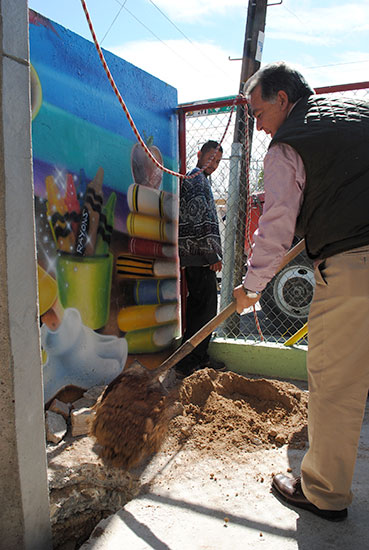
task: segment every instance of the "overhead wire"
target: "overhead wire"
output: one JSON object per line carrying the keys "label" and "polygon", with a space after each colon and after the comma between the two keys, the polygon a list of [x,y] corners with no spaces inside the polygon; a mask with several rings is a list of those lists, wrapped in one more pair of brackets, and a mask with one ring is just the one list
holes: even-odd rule
{"label": "overhead wire", "polygon": [[281,4],[284,9],[292,15],[304,26],[305,26],[305,23],[291,10],[284,5],[286,4]]}
{"label": "overhead wire", "polygon": [[344,62],[329,64],[325,65],[306,67],[309,69],[315,69],[329,67],[345,65],[358,64],[363,63],[367,63],[369,62],[369,58],[368,60],[355,61],[349,62]]}
{"label": "overhead wire", "polygon": [[[135,135],[146,154],[159,169],[171,175],[179,177],[181,179],[185,177],[190,180],[198,175],[198,171],[191,175],[186,175],[170,170],[160,163],[153,155],[143,140],[116,85],[113,77],[107,64],[101,48],[96,36],[85,0],[80,0],[85,13],[88,25],[98,54],[110,83],[124,111],[130,125]],[[212,156],[205,165],[200,170],[200,172],[204,171],[211,162],[220,148],[223,141],[230,126],[233,111],[236,104],[240,99],[245,107],[244,111],[246,131],[245,138],[246,170],[246,181],[249,188],[249,148],[250,148],[248,127],[249,119],[248,105],[245,97],[241,94],[234,98],[231,108],[229,119],[222,137],[215,150]],[[262,342],[264,340],[255,306],[253,306],[254,318]]]}
{"label": "overhead wire", "polygon": [[153,0],[148,0],[161,14],[164,18],[168,20],[171,24],[189,43],[207,59],[211,61],[211,62],[217,69],[222,71],[224,75],[228,74],[222,69],[215,64],[213,59],[204,53],[201,49],[202,48],[197,47],[195,43],[179,28],[162,9],[158,7]]}
{"label": "overhead wire", "polygon": [[193,44],[192,40],[188,37],[185,34],[165,13],[165,12],[158,7],[153,0],[148,0],[159,12],[162,16],[170,22],[182,36],[192,44]]}
{"label": "overhead wire", "polygon": [[164,45],[170,50],[178,57],[184,61],[192,70],[197,70],[199,73],[200,71],[190,63],[187,59],[182,56],[173,48],[165,41],[161,39],[148,27],[138,18],[127,8],[123,8],[137,21],[145,28],[156,38]]}
{"label": "overhead wire", "polygon": [[[152,153],[142,138],[124,101],[119,91],[105,59],[103,52],[97,39],[85,0],[80,0],[86,17],[87,21],[96,49],[109,81],[122,107],[130,125],[138,141],[151,161],[160,169],[164,172],[177,177],[191,179],[196,176],[198,172],[192,175],[187,176],[169,169],[160,163]],[[202,167],[200,171],[204,171],[211,162],[224,139],[230,125],[232,114],[235,106],[240,98],[244,104],[247,101],[240,95],[234,98],[227,126],[221,139],[213,155],[205,166]]]}
{"label": "overhead wire", "polygon": [[[345,62],[329,64],[316,66],[306,67],[308,69],[314,69],[330,67],[337,66],[355,64],[365,63],[369,62],[369,60],[363,60],[359,61]],[[294,12],[285,6],[285,4],[281,4],[283,8],[293,16],[305,27],[306,23],[301,20]]]}
{"label": "overhead wire", "polygon": [[102,44],[105,39],[107,35],[110,31],[114,24],[124,7],[127,1],[128,0],[125,0],[123,5],[122,3],[121,6],[113,20],[106,32],[100,41],[100,45],[102,45]]}
{"label": "overhead wire", "polygon": [[[170,50],[173,54],[181,59],[192,69],[204,75],[204,70],[199,70],[167,43],[154,33],[154,31],[144,23],[131,11],[126,6],[127,0],[124,1],[124,5],[120,0],[115,0],[120,6],[120,8],[109,27],[100,41],[100,45],[104,41],[123,9],[129,13],[132,17],[160,42]],[[195,50],[199,52],[219,70],[226,76],[231,76],[216,64],[212,58],[207,55],[175,24],[165,12],[158,7],[152,0],[148,0],[170,24],[193,46]]]}
{"label": "overhead wire", "polygon": [[178,57],[188,65],[192,69],[203,75],[204,71],[196,68],[196,66],[192,65],[187,59],[183,57],[173,48],[166,42],[163,40],[152,31],[150,27],[149,27],[144,23],[133,13],[125,6],[126,1],[123,6],[120,0],[115,1],[123,7],[125,11],[126,11],[151,34],[160,42],[170,50],[174,55]]}

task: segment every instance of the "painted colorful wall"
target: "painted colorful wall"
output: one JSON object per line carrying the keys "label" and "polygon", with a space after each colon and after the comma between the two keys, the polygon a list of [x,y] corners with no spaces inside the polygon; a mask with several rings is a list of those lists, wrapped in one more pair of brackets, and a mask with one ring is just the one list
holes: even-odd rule
{"label": "painted colorful wall", "polygon": [[[85,388],[109,382],[119,374],[132,357],[155,354],[171,349],[178,332],[178,259],[177,254],[178,180],[157,168],[140,146],[110,85],[93,44],[55,23],[30,10],[30,32],[33,158],[41,335],[44,369],[45,403],[68,385]],[[156,158],[168,168],[177,171],[177,93],[175,89],[105,50],[104,55],[118,87],[140,133]]]}

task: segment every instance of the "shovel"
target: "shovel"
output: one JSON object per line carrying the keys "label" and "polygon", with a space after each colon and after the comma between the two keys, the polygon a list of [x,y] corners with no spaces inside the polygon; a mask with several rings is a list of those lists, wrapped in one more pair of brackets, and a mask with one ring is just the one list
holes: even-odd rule
{"label": "shovel", "polygon": [[[156,369],[151,371],[152,381],[157,380],[191,352],[195,348],[210,334],[232,314],[236,311],[236,301],[234,300],[222,310],[187,341],[182,345]],[[276,273],[280,271],[299,254],[304,250],[306,241],[302,240],[286,253]]]}
{"label": "shovel", "polygon": [[[158,450],[164,438],[170,418],[170,405],[174,400],[160,382],[166,372],[184,358],[216,328],[232,314],[237,310],[235,299],[182,345],[156,369],[149,369],[138,361],[134,361],[130,367],[110,383],[95,407],[96,414],[92,423],[91,432],[100,446],[99,455],[108,459],[114,465],[129,468],[135,466],[146,456]],[[302,239],[284,257],[277,271],[281,270],[304,249],[305,243]]]}

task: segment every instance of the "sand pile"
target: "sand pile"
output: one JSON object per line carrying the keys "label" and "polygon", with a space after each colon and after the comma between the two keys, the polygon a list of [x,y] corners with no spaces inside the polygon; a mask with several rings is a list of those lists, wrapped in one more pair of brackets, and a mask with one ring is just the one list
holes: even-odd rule
{"label": "sand pile", "polygon": [[274,380],[258,379],[250,379],[232,372],[220,373],[210,369],[204,369],[185,379],[178,390],[177,408],[181,412],[170,421],[168,433],[162,449],[166,451],[170,451],[185,445],[190,449],[195,449],[216,456],[235,451],[250,452],[257,449],[273,448],[287,444],[294,448],[303,448],[307,440],[307,393],[300,390],[293,384]]}

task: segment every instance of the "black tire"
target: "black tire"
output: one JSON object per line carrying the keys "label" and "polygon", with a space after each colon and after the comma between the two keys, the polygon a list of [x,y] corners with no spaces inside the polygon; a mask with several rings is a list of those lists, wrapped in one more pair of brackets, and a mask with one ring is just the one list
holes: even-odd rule
{"label": "black tire", "polygon": [[262,310],[267,318],[278,328],[280,326],[284,333],[292,328],[299,329],[306,323],[314,291],[315,284],[313,264],[304,251],[292,261],[270,281],[261,296],[260,303]]}

